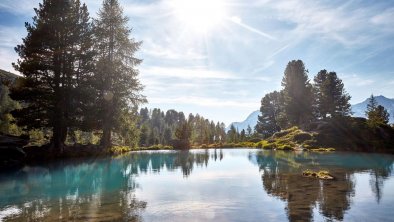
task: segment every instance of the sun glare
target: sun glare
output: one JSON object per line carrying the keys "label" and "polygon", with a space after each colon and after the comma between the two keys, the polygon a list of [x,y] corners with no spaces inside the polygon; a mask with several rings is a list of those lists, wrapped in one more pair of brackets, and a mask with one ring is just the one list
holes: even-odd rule
{"label": "sun glare", "polygon": [[226,15],[225,6],[223,0],[173,0],[172,3],[172,8],[174,9],[174,13],[177,19],[188,29],[192,30],[196,32],[205,33],[217,27],[223,23],[225,19]]}

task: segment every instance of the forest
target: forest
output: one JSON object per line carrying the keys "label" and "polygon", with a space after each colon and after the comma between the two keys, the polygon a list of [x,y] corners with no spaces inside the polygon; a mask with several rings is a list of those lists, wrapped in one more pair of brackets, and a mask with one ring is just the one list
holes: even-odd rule
{"label": "forest", "polygon": [[[335,71],[320,70],[311,81],[308,77],[308,72],[303,61],[299,60],[290,61],[285,69],[281,90],[266,94],[262,99],[258,124],[240,132],[232,125],[226,133],[226,126],[222,123],[207,119],[198,114],[185,115],[182,111],[141,108],[148,100],[143,94],[144,86],[140,83],[138,66],[143,60],[134,56],[143,44],[132,37],[132,30],[128,25],[128,18],[124,16],[121,6],[117,0],[105,0],[96,17],[91,17],[87,6],[79,1],[56,1],[46,0],[36,8],[32,23],[25,22],[27,34],[22,43],[14,48],[20,58],[12,65],[22,76],[14,76],[10,73],[2,72],[0,123],[0,133],[16,136],[27,135],[29,146],[43,147],[55,155],[61,156],[65,149],[87,145],[101,151],[110,151],[115,147],[124,150],[143,148],[174,148],[181,149],[193,147],[241,147],[282,148],[286,146],[275,144],[273,137],[281,131],[295,127],[305,133],[315,132],[307,145],[314,147],[330,146],[343,147],[364,135],[376,142],[372,147],[392,144],[393,128],[388,125],[388,114],[384,107],[377,104],[372,94],[368,105],[367,120],[351,117],[350,95],[346,91],[343,83]],[[326,135],[336,135],[331,128],[338,128],[338,122],[343,126],[342,135],[349,133],[356,136],[349,141],[338,144],[327,143],[332,137]],[[298,146],[299,142],[287,141],[292,146]],[[317,136],[319,132],[324,132],[325,138]],[[369,142],[364,146],[372,146]]]}

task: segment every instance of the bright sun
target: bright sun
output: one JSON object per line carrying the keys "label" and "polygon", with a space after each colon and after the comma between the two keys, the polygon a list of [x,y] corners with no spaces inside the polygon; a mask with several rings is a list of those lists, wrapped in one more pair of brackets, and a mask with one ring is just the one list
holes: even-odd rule
{"label": "bright sun", "polygon": [[193,31],[201,33],[205,33],[209,31],[223,23],[226,17],[226,14],[224,0],[173,0],[171,6],[174,10],[175,15],[180,21],[184,26]]}

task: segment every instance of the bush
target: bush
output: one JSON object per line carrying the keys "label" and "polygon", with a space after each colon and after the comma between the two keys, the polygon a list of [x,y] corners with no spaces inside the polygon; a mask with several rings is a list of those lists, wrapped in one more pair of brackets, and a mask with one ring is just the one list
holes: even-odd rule
{"label": "bush", "polygon": [[128,146],[112,146],[110,150],[111,153],[116,154],[120,154],[128,152],[132,150],[132,148]]}

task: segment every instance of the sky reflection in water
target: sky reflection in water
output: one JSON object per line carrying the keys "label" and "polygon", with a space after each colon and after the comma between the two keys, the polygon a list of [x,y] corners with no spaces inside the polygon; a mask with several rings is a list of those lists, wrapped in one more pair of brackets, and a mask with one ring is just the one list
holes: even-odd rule
{"label": "sky reflection in water", "polygon": [[[306,221],[344,220],[349,221],[387,221],[394,217],[394,184],[393,169],[394,157],[390,155],[336,152],[327,154],[268,151],[249,149],[214,149],[210,150],[136,152],[121,157],[84,160],[67,161],[37,166],[28,166],[17,172],[0,174],[0,221],[51,221],[55,220],[100,221],[122,220],[127,221]],[[301,177],[301,172],[306,169],[319,170],[328,170],[336,177],[336,181],[323,181]]]}

